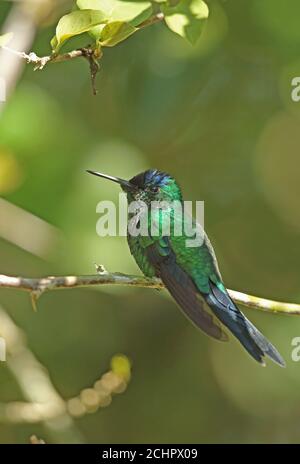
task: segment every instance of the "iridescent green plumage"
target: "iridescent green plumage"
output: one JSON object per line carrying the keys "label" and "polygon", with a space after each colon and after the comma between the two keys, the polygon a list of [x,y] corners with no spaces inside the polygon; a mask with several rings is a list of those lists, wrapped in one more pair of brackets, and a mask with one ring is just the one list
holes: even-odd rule
{"label": "iridescent green plumage", "polygon": [[[110,177],[110,179],[119,183],[127,195],[129,203],[136,201],[138,205],[144,203],[148,208],[138,208],[138,213],[130,213],[128,219],[128,243],[132,254],[143,273],[149,277],[160,277],[168,290],[186,315],[195,325],[214,338],[224,341],[228,338],[222,327],[223,323],[239,340],[252,357],[262,364],[264,355],[269,356],[275,362],[284,367],[284,361],[276,349],[254,326],[237,307],[231,299],[223,283],[213,248],[203,229],[193,221],[191,225],[195,232],[192,237],[186,232],[189,219],[185,214],[179,214],[173,202],[182,203],[182,196],[180,188],[174,178],[167,174],[156,170],[149,170],[134,177],[129,181]],[[146,224],[146,234],[131,234],[132,226],[138,227],[142,223]],[[196,239],[196,229],[200,235],[200,242],[195,246],[187,246],[188,240]],[[151,209],[152,214],[148,214],[154,202],[163,202],[164,207]],[[170,233],[166,234],[163,227],[170,222]],[[175,234],[175,230],[181,230],[181,234]],[[108,177],[102,174],[95,173],[101,177]]]}

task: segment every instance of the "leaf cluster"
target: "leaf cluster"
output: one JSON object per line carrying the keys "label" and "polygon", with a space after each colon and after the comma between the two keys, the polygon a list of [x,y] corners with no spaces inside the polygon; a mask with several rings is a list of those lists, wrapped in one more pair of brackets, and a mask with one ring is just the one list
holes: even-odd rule
{"label": "leaf cluster", "polygon": [[157,0],[153,1],[127,0],[77,0],[76,5],[77,9],[63,16],[58,22],[55,35],[51,42],[53,52],[57,54],[62,46],[71,38],[87,32],[93,40],[93,47],[98,50],[102,47],[112,47],[123,41],[149,23],[156,17],[161,17],[169,29],[194,44],[200,36],[209,13],[206,3],[202,0]]}

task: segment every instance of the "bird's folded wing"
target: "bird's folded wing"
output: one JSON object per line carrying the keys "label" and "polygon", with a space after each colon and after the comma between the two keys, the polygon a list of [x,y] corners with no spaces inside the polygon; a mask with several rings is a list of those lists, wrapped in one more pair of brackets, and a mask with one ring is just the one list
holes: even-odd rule
{"label": "bird's folded wing", "polygon": [[223,341],[229,340],[227,334],[223,331],[220,323],[214,315],[210,311],[190,276],[176,263],[176,256],[168,243],[167,238],[163,243],[163,239],[156,241],[146,248],[147,256],[150,262],[158,271],[163,282],[170,293],[186,315],[193,323],[211,337]]}

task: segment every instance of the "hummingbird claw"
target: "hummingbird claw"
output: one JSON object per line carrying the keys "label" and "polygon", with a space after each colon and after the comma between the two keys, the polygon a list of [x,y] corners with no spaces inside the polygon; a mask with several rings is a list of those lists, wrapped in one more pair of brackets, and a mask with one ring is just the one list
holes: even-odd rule
{"label": "hummingbird claw", "polygon": [[108,274],[108,272],[102,264],[100,264],[94,263],[96,270],[97,274],[101,275],[106,274]]}

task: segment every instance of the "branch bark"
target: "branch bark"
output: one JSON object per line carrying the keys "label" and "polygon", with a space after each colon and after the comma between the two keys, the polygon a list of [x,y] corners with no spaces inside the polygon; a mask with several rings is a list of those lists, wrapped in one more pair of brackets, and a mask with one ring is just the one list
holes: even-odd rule
{"label": "branch bark", "polygon": [[[161,289],[165,287],[159,278],[150,279],[140,276],[128,275],[117,273],[109,273],[104,271],[95,275],[71,276],[53,276],[41,278],[27,278],[4,275],[0,275],[0,288],[12,288],[26,291],[31,294],[34,309],[36,304],[36,300],[44,293],[52,290],[90,287],[102,285],[117,285]],[[300,315],[300,304],[276,301],[255,296],[228,289],[228,291],[233,300],[237,303],[251,308],[274,314]],[[103,267],[99,266],[100,270]]]}
{"label": "branch bark", "polygon": [[[41,70],[49,63],[55,63],[67,61],[81,57],[85,58],[89,62],[92,87],[93,94],[96,95],[97,91],[95,81],[100,68],[99,62],[102,56],[102,51],[89,46],[85,47],[62,54],[52,54],[40,57],[34,52],[27,53],[16,50],[6,46],[2,46],[1,48],[22,60],[25,60],[27,64],[31,64],[34,66],[34,70]],[[138,29],[142,29],[146,27],[162,21],[164,17],[163,13],[157,13],[139,25]]]}
{"label": "branch bark", "polygon": [[[42,70],[49,62],[54,63],[68,61],[79,57],[83,57],[89,59],[92,57],[96,59],[100,59],[102,55],[98,56],[94,56],[95,50],[89,46],[85,47],[62,54],[53,54],[40,57],[34,52],[27,53],[18,51],[6,46],[2,46],[3,49],[26,61],[29,64],[33,64],[35,70]],[[137,29],[142,29],[146,27],[162,21],[164,19],[164,15],[162,13],[158,13],[139,25]]]}
{"label": "branch bark", "polygon": [[94,51],[89,47],[79,49],[75,50],[62,54],[55,55],[55,54],[40,57],[33,52],[28,53],[18,51],[6,46],[2,46],[3,49],[26,61],[28,65],[29,64],[33,64],[35,70],[41,70],[50,62],[55,63],[59,62],[68,61],[79,57],[83,57],[88,58]]}

